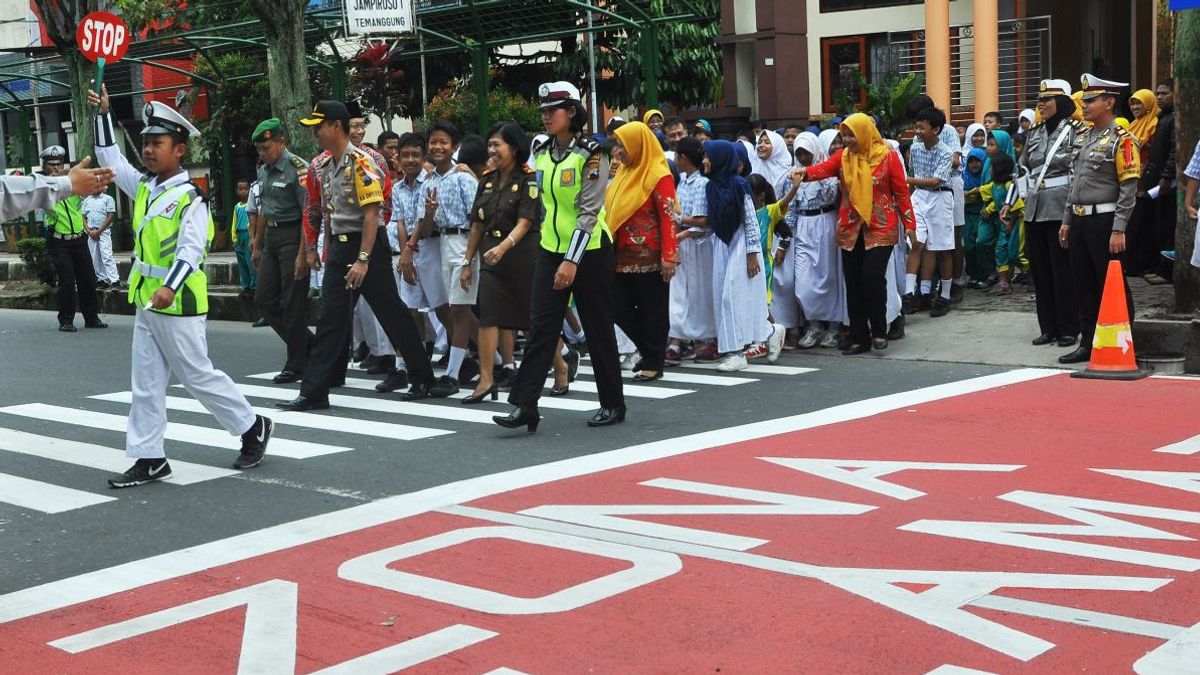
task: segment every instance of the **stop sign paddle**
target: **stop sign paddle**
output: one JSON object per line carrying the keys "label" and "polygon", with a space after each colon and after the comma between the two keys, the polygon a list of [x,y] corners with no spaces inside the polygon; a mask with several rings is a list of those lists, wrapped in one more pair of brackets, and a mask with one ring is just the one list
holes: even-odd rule
{"label": "stop sign paddle", "polygon": [[128,48],[130,38],[128,28],[121,18],[109,12],[98,11],[87,14],[77,27],[76,38],[79,51],[88,59],[98,64],[95,83],[97,93],[101,92],[105,62],[117,62],[124,56]]}

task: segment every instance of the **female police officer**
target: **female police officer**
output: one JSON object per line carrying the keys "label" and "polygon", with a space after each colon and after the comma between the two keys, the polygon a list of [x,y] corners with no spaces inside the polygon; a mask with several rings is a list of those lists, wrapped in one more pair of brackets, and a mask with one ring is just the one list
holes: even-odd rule
{"label": "female police officer", "polygon": [[612,314],[615,259],[611,236],[604,223],[603,208],[610,161],[593,140],[582,134],[586,116],[577,87],[567,82],[544,83],[539,89],[543,124],[551,138],[536,154],[534,165],[545,213],[540,232],[540,250],[534,269],[531,326],[524,357],[508,400],[517,407],[508,415],[492,418],[498,425],[508,428],[526,427],[531,432],[535,431],[540,420],[537,404],[556,349],[568,301],[573,293],[586,336],[601,407],[587,425],[606,426],[624,421],[626,415]]}

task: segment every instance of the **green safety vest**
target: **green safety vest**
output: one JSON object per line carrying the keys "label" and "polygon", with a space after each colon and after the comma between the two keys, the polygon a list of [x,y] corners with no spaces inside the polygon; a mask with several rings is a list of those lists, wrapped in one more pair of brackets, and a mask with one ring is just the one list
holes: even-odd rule
{"label": "green safety vest", "polygon": [[[147,181],[139,181],[135,196],[132,221],[135,227],[134,250],[135,258],[129,281],[129,301],[137,307],[145,307],[157,289],[161,287],[174,262],[180,227],[180,220],[188,205],[200,197],[195,185],[186,183],[170,187],[154,201],[150,202],[150,190]],[[208,308],[206,274],[201,267],[189,275],[177,293],[173,304],[168,308],[150,310],[163,314],[179,316],[194,316],[207,314]],[[209,213],[205,257],[214,235],[214,221]]]}
{"label": "green safety vest", "polygon": [[[540,242],[543,249],[560,254],[566,254],[577,221],[576,200],[588,176],[586,166],[588,161],[595,152],[595,148],[575,146],[559,162],[553,159],[550,144],[536,155],[534,167],[537,173],[538,184],[545,214],[540,233]],[[594,250],[600,248],[602,241],[601,232],[608,233],[604,210],[601,209],[586,250]]]}
{"label": "green safety vest", "polygon": [[73,195],[56,203],[53,208],[45,212],[45,220],[47,225],[53,232],[66,236],[82,234],[86,225],[82,211],[82,201],[79,196]]}

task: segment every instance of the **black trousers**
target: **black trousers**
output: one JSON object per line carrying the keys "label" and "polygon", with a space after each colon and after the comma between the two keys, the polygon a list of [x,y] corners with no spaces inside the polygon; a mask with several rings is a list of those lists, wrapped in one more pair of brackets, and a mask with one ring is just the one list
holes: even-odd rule
{"label": "black trousers", "polygon": [[[1122,260],[1124,255],[1112,256],[1109,251],[1114,213],[1085,216],[1073,216],[1070,223],[1068,242],[1071,266],[1078,303],[1082,347],[1091,347],[1110,260]],[[1134,314],[1133,301],[1127,282],[1122,274],[1129,318],[1132,323]]]}
{"label": "black trousers", "polygon": [[331,236],[328,242],[328,264],[323,280],[321,298],[321,309],[308,366],[300,393],[307,397],[327,396],[330,384],[339,373],[344,373],[348,346],[351,339],[354,306],[360,294],[369,303],[389,340],[405,360],[408,373],[413,383],[433,383],[433,371],[409,309],[400,298],[391,266],[391,253],[385,230],[381,227],[375,240],[365,278],[358,290],[347,289],[344,277],[360,251],[361,233],[346,235],[347,241],[339,241],[339,235]]}
{"label": "black trousers", "polygon": [[257,287],[255,295],[255,303],[260,313],[286,345],[287,355],[284,369],[303,374],[307,367],[312,334],[307,327],[306,320],[310,279],[307,273],[302,279],[295,279],[294,269],[301,235],[299,222],[292,224],[265,228],[263,247],[257,274]]}
{"label": "black trousers", "polygon": [[663,371],[670,327],[669,310],[669,283],[663,281],[661,272],[625,273],[615,273],[616,323],[636,345],[643,364],[643,369],[658,372]]}
{"label": "black trousers", "polygon": [[573,286],[562,290],[553,289],[554,274],[565,256],[541,250],[534,267],[531,318],[532,327],[527,338],[524,356],[508,399],[514,405],[537,407],[545,383],[546,375],[552,364],[569,300],[573,294],[586,337],[601,406],[607,408],[624,407],[624,399],[613,317],[613,290],[615,270],[615,253],[610,243],[585,253],[578,267]]}
{"label": "black trousers", "polygon": [[1059,243],[1060,220],[1026,222],[1026,252],[1030,261],[1036,292],[1036,306],[1039,325],[1042,334],[1058,337],[1073,337],[1079,333],[1079,316],[1069,254]]}
{"label": "black trousers", "polygon": [[886,338],[888,330],[886,318],[886,277],[894,246],[878,246],[867,250],[862,233],[851,251],[842,250],[844,276],[847,295],[847,307],[850,325],[849,337],[854,344],[867,344],[871,338]]}
{"label": "black trousers", "polygon": [[77,304],[86,321],[98,321],[98,299],[96,293],[96,273],[93,267],[86,236],[71,240],[50,239],[48,248],[58,277],[57,301],[59,309],[58,318],[60,325],[73,323]]}

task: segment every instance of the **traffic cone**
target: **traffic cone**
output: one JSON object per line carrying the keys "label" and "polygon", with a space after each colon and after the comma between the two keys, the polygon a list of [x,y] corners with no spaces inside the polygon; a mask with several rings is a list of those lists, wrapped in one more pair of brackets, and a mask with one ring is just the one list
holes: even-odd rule
{"label": "traffic cone", "polygon": [[1139,368],[1136,360],[1121,263],[1116,260],[1110,260],[1094,335],[1090,360],[1087,369],[1072,373],[1072,377],[1117,380],[1134,380],[1146,377],[1151,372]]}

